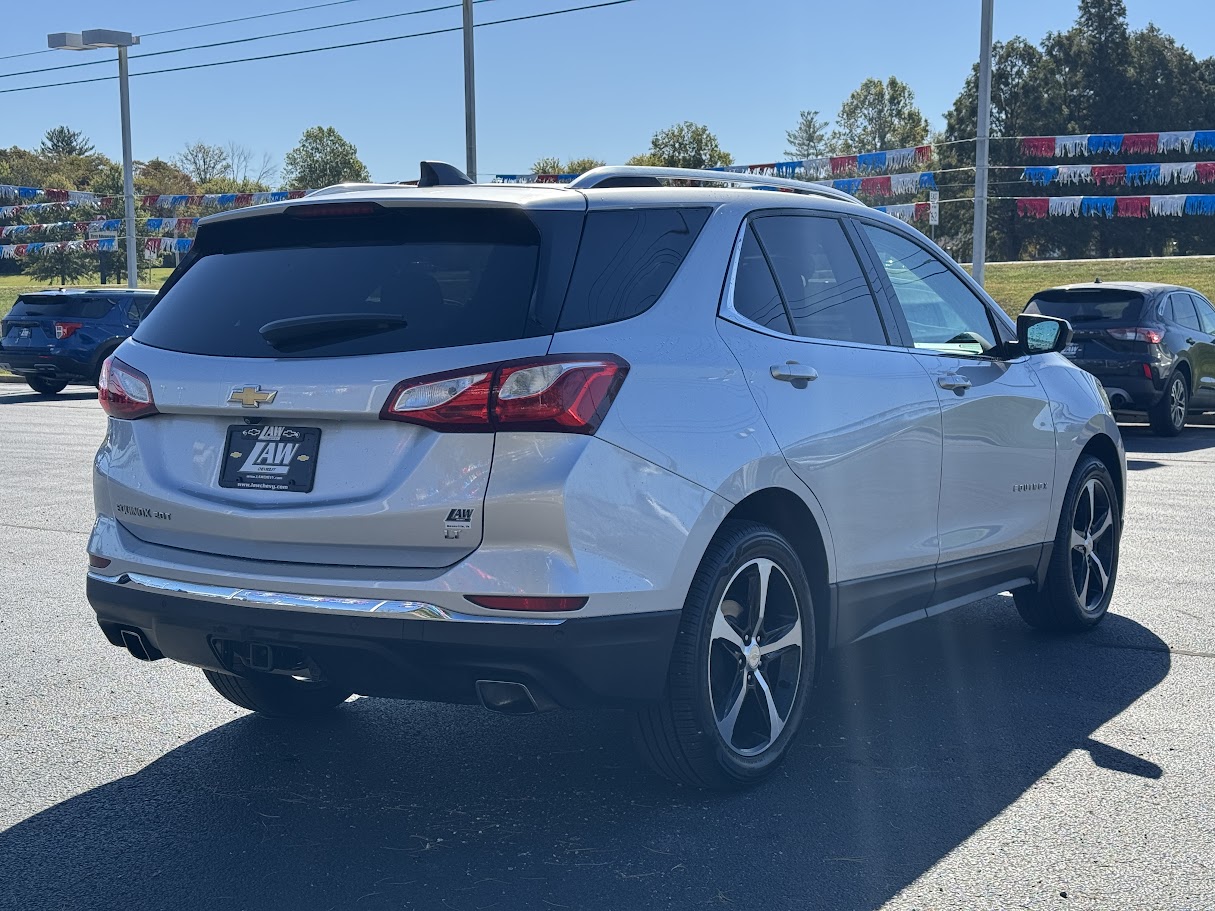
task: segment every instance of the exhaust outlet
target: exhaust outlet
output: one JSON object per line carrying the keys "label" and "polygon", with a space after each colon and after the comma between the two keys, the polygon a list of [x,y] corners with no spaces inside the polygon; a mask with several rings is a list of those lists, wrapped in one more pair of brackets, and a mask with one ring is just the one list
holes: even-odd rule
{"label": "exhaust outlet", "polygon": [[143,661],[153,661],[163,657],[159,651],[149,645],[140,630],[122,629],[120,633],[122,644],[133,658]]}
{"label": "exhaust outlet", "polygon": [[539,711],[537,704],[527,686],[521,683],[500,681],[478,680],[476,686],[478,697],[485,708],[498,713],[510,715],[520,715],[533,714]]}

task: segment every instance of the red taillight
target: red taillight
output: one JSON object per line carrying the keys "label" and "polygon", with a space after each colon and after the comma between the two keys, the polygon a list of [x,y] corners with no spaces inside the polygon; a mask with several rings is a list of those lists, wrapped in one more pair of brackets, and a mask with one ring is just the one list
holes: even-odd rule
{"label": "red taillight", "polygon": [[1148,364],[1144,363],[1142,367],[1145,378],[1149,379],[1149,380],[1153,379],[1152,367]]}
{"label": "red taillight", "polygon": [[1140,327],[1132,328],[1114,328],[1105,330],[1109,335],[1117,339],[1127,341],[1139,341],[1154,344],[1160,343],[1163,338],[1163,333],[1156,329]]}
{"label": "red taillight", "polygon": [[89,567],[102,569],[107,568],[112,562],[110,559],[91,554],[89,554]]}
{"label": "red taillight", "polygon": [[111,356],[104,363],[100,374],[98,399],[103,409],[112,418],[135,419],[159,413],[154,401],[150,382],[146,375],[124,363],[115,356]]}
{"label": "red taillight", "polygon": [[466,595],[466,600],[485,608],[496,610],[509,610],[539,612],[554,612],[579,610],[588,602],[588,597],[548,596],[478,596]]}
{"label": "red taillight", "polygon": [[394,388],[381,411],[381,418],[419,424],[437,429],[482,432],[505,429],[592,434],[598,429],[627,373],[629,365],[612,355],[562,356],[504,363],[403,381]]}
{"label": "red taillight", "polygon": [[79,329],[83,324],[75,322],[54,322],[55,339],[60,340],[67,339]]}

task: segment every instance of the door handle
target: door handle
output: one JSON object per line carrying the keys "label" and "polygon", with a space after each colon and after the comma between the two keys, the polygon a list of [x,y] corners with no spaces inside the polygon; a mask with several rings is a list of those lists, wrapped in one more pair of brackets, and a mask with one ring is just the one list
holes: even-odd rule
{"label": "door handle", "polygon": [[973,386],[969,378],[959,374],[943,374],[938,377],[938,383],[941,388],[948,390],[960,392]]}
{"label": "door handle", "polygon": [[773,365],[770,369],[771,376],[775,379],[793,383],[801,388],[809,382],[817,379],[819,375],[815,368],[790,361],[782,365]]}
{"label": "door handle", "polygon": [[1193,338],[1187,338],[1186,340],[1188,345],[1194,345],[1198,343],[1198,340]]}

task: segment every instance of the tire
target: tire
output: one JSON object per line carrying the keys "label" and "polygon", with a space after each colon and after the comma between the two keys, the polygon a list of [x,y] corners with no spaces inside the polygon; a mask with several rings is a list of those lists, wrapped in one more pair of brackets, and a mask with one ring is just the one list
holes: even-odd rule
{"label": "tire", "polygon": [[1033,628],[1059,632],[1077,632],[1092,628],[1105,616],[1114,591],[1117,574],[1121,528],[1120,510],[1114,483],[1106,466],[1098,459],[1087,455],[1076,466],[1065,497],[1051,559],[1042,589],[1022,588],[1013,593],[1016,606],[1022,618]]}
{"label": "tire", "polygon": [[204,675],[213,688],[228,701],[240,707],[274,718],[306,719],[323,714],[344,702],[352,693],[328,683],[314,683],[285,676],[268,674],[246,677],[241,677],[204,669]]}
{"label": "tire", "polygon": [[30,376],[25,378],[27,383],[33,391],[41,395],[50,396],[56,395],[64,390],[68,386],[68,381],[50,380],[35,376]]}
{"label": "tire", "polygon": [[1163,397],[1149,411],[1150,428],[1158,435],[1169,437],[1177,436],[1183,431],[1188,410],[1188,386],[1185,375],[1178,370],[1172,375]]}
{"label": "tire", "polygon": [[[771,773],[783,759],[798,730],[816,674],[816,631],[809,585],[801,561],[784,537],[757,522],[727,521],[714,537],[688,590],[663,698],[641,709],[634,717],[633,734],[639,751],[653,769],[670,780],[701,788],[726,789],[757,782]],[[756,609],[759,580],[765,569],[768,575],[767,598],[761,621]],[[761,635],[753,642],[750,635],[757,627]]]}

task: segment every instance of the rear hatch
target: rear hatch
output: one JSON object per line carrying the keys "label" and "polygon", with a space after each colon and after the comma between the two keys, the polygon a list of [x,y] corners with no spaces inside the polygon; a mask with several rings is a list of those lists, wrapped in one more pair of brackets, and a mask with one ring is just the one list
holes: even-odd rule
{"label": "rear hatch", "polygon": [[1026,307],[1024,312],[1067,319],[1073,328],[1072,342],[1062,353],[1085,370],[1106,375],[1141,375],[1141,364],[1150,354],[1150,343],[1135,335],[1131,330],[1144,327],[1146,299],[1142,293],[1125,289],[1080,288],[1047,291],[1035,296]]}
{"label": "rear hatch", "polygon": [[112,421],[106,487],[115,517],[140,539],[168,546],[250,559],[358,566],[437,568],[457,562],[480,545],[484,497],[493,456],[494,434],[486,428],[455,432],[380,418],[398,383],[419,377],[468,375],[472,367],[546,354],[568,278],[581,224],[582,211],[525,211],[519,207],[387,206],[317,201],[292,206],[283,212],[203,225],[191,254],[118,358],[147,377],[158,413],[145,419]]}
{"label": "rear hatch", "polygon": [[68,295],[60,294],[28,294],[20,296],[10,311],[0,323],[0,340],[6,350],[28,350],[48,348],[82,330],[86,331],[93,324],[107,316],[116,303],[106,294],[89,293]]}

